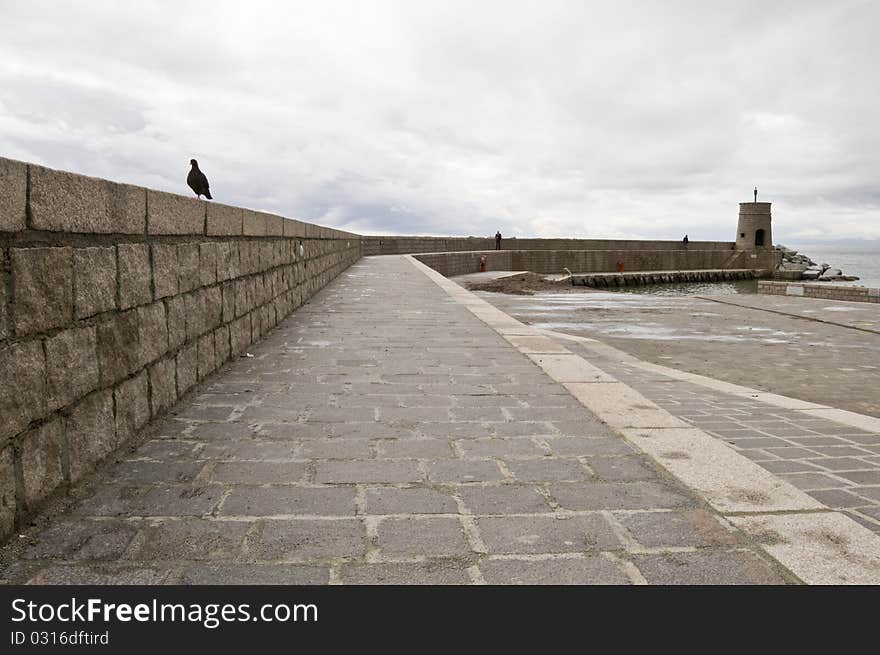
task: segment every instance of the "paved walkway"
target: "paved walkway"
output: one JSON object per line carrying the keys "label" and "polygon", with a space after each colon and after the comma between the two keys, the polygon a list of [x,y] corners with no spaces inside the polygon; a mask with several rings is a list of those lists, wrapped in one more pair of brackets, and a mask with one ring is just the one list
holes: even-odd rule
{"label": "paved walkway", "polygon": [[153,429],[153,438],[99,474],[69,511],[17,538],[4,553],[2,577],[8,582],[63,583],[780,583],[800,581],[750,536],[598,420],[573,394],[522,352],[535,342],[526,338],[518,349],[403,256],[364,258],[293,315],[243,358],[231,363]]}

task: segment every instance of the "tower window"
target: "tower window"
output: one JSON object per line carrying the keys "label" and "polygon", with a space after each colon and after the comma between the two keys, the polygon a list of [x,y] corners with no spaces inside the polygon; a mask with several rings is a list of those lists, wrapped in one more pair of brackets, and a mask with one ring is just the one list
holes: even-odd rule
{"label": "tower window", "polygon": [[764,246],[765,232],[762,228],[755,231],[755,246],[758,247]]}

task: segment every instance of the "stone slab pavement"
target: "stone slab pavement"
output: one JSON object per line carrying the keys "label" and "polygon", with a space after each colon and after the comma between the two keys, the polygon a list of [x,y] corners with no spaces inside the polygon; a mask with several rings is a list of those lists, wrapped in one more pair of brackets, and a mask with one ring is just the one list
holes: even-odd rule
{"label": "stone slab pavement", "polygon": [[[571,583],[654,584],[795,583],[803,581],[771,555],[746,516],[732,521],[601,421],[574,396],[583,389],[564,386],[535,363],[546,344],[526,336],[517,343],[485,323],[486,312],[451,296],[407,257],[364,257],[250,350],[209,379],[154,427],[142,445],[101,469],[77,494],[76,503],[14,538],[0,555],[5,583],[217,584],[370,583]],[[569,370],[560,360],[553,363],[563,375]]]}

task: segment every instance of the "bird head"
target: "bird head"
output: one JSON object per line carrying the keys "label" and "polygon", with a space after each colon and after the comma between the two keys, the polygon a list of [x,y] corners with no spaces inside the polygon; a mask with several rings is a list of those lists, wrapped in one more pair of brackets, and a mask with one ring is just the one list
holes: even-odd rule
{"label": "bird head", "polygon": [[195,167],[198,167],[198,164],[196,160],[195,159],[191,159],[190,162],[191,165]]}

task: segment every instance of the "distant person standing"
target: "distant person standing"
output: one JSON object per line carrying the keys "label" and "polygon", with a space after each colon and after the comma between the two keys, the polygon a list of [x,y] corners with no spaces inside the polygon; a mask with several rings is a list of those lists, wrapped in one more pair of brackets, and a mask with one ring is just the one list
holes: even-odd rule
{"label": "distant person standing", "polygon": [[683,246],[687,247],[689,241],[687,233],[682,240]]}
{"label": "distant person standing", "polygon": [[500,232],[501,231],[497,231],[495,237],[495,247],[496,251],[501,249],[501,244],[502,236]]}
{"label": "distant person standing", "polygon": [[757,202],[757,196],[758,190],[756,186],[754,189],[754,202]]}

